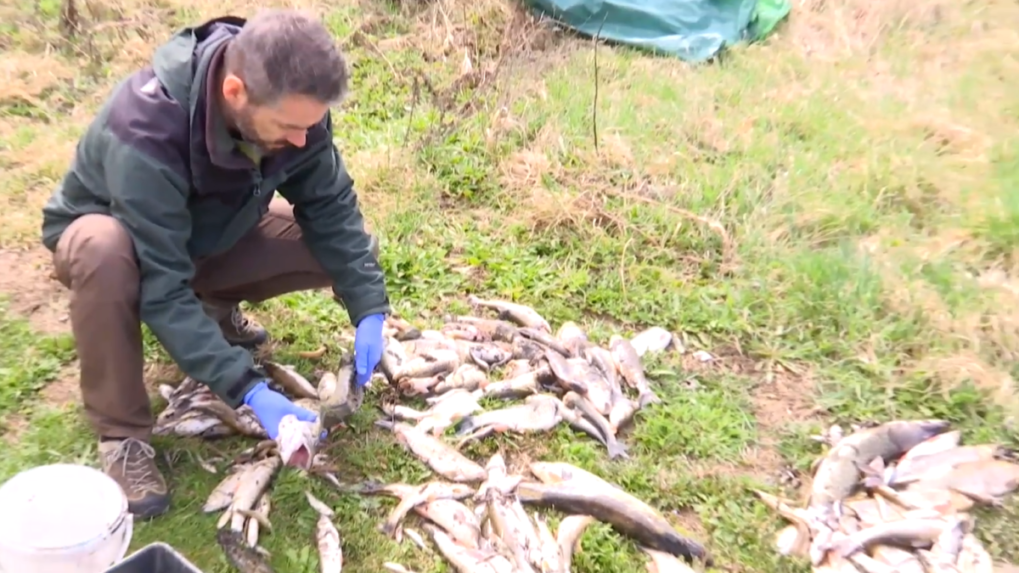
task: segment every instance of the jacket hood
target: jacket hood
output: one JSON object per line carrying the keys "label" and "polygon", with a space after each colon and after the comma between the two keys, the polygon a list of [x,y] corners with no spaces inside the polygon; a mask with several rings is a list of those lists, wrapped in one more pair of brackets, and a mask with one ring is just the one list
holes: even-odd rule
{"label": "jacket hood", "polygon": [[188,109],[193,120],[195,105],[199,100],[202,81],[207,72],[211,55],[222,42],[235,36],[245,24],[247,20],[234,16],[223,16],[205,22],[197,26],[184,28],[172,36],[168,41],[157,48],[154,54],[151,65],[160,82],[173,98],[183,107]]}

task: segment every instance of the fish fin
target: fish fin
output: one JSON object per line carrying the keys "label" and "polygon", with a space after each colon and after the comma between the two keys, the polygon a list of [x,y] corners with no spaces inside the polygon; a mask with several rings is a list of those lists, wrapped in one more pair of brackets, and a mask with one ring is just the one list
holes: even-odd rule
{"label": "fish fin", "polygon": [[639,408],[643,409],[651,404],[655,404],[662,403],[662,401],[653,390],[648,390],[648,391],[640,395],[638,399]]}
{"label": "fish fin", "polygon": [[466,436],[457,443],[456,448],[458,450],[463,448],[468,443],[488,436],[495,432],[496,428],[493,426],[486,426],[471,433]]}

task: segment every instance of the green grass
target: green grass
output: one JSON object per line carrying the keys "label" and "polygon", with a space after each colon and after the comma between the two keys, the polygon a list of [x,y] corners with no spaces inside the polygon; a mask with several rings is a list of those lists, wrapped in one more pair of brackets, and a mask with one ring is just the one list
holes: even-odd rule
{"label": "green grass", "polygon": [[33,401],[39,390],[55,378],[61,366],[73,356],[74,348],[73,338],[66,336],[40,336],[33,332],[27,321],[8,312],[6,301],[0,298],[0,379],[0,428],[4,428],[4,421],[9,421]]}
{"label": "green grass", "polygon": [[[808,437],[828,425],[918,416],[947,418],[964,430],[965,441],[1019,445],[1014,390],[1019,342],[1019,93],[1014,88],[1019,6],[986,0],[963,6],[939,2],[916,8],[841,0],[820,13],[801,10],[766,44],[736,50],[721,61],[697,68],[619,48],[599,47],[598,142],[592,136],[593,57],[589,42],[558,37],[526,53],[511,50],[488,89],[450,93],[464,51],[442,55],[427,29],[432,13],[410,14],[385,5],[337,8],[325,16],[338,37],[349,39],[354,92],[337,117],[339,142],[369,220],[382,239],[382,260],[396,310],[420,325],[435,325],[446,312],[466,312],[466,292],[534,304],[553,324],[578,320],[598,342],[655,324],[683,334],[687,351],[705,349],[719,358],[707,367],[674,352],[646,364],[663,403],[641,412],[626,439],[633,458],[611,463],[590,439],[561,428],[548,439],[492,439],[469,449],[479,461],[500,448],[510,460],[566,460],[613,480],[676,519],[677,526],[708,544],[728,571],[807,571],[803,565],[778,558],[771,542],[781,523],[750,495],[751,487],[779,491],[778,475],[785,465],[804,474],[822,449]],[[32,410],[31,424],[0,460],[0,481],[28,466],[65,459],[94,463],[94,441],[75,407],[39,406],[33,395],[70,356],[67,338],[40,338],[14,316],[0,319],[0,413]],[[310,543],[315,517],[302,496],[307,487],[336,507],[349,572],[379,571],[384,561],[398,561],[420,572],[448,571],[450,567],[412,547],[387,541],[375,530],[393,500],[352,496],[284,470],[273,487],[273,533],[264,539],[280,572],[316,570]],[[69,147],[99,96],[83,99],[67,129],[51,130],[48,111],[0,96],[0,161],[13,175],[0,184],[0,245],[22,245],[35,239],[39,206],[68,158],[39,150]],[[171,454],[174,506],[170,515],[137,527],[133,548],[158,540],[175,546],[208,573],[229,571],[213,540],[215,517],[197,511],[216,481],[183,451],[212,455],[210,444],[162,439],[156,445]],[[295,355],[327,344],[332,364],[346,315],[322,293],[297,293],[251,308],[280,342],[276,357],[309,373],[316,365]],[[96,36],[98,72],[69,50],[47,57],[42,46],[54,38],[53,10],[33,14],[27,6],[14,21],[18,51],[2,58],[34,57],[84,70],[72,83],[35,94],[38,106],[66,106],[68,90],[102,90],[130,63],[106,36]],[[375,400],[329,448],[345,479],[426,480],[430,472],[373,425]],[[631,543],[599,525],[586,532],[574,572],[642,572],[644,559]],[[491,62],[503,15],[495,4],[448,12],[457,24],[454,43],[471,34],[487,55],[472,55],[476,68]],[[980,515],[979,533],[996,558],[1019,560],[1019,510],[1012,507]],[[413,72],[422,72],[437,88],[444,114],[421,86],[414,101]],[[199,3],[179,12],[174,25],[189,24],[215,12]],[[168,361],[149,336],[145,353],[153,361]],[[230,440],[214,447],[231,451],[244,445]],[[689,213],[720,223],[714,228]],[[148,30],[162,38],[171,28]]]}

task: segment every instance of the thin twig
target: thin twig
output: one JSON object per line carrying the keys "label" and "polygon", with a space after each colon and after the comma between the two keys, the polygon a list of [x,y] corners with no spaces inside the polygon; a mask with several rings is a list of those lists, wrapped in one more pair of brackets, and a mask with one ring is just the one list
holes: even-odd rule
{"label": "thin twig", "polygon": [[413,120],[420,95],[420,83],[417,75],[415,75],[413,79],[412,92],[412,99],[411,108],[408,116],[407,127],[403,141],[401,145],[402,148],[406,148],[412,127]]}
{"label": "thin twig", "polygon": [[600,35],[608,14],[606,13],[593,39],[594,47],[593,45],[594,75],[594,93],[592,107],[592,123],[594,146],[596,153],[599,149],[599,143],[597,119],[597,114],[599,90],[598,46]]}

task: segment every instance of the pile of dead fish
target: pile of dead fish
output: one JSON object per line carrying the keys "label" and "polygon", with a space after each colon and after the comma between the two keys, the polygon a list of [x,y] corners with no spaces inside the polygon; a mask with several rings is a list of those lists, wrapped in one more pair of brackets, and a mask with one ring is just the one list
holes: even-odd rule
{"label": "pile of dead fish", "polygon": [[991,573],[995,569],[990,557],[974,533],[975,517],[968,510],[981,505],[998,505],[1019,486],[1019,467],[1010,450],[994,444],[961,445],[961,431],[951,430],[948,422],[937,420],[905,420],[859,429],[844,437],[836,425],[821,440],[831,444],[827,454],[816,463],[807,508],[796,508],[791,502],[763,492],[756,492],[763,501],[791,523],[779,533],[776,544],[781,554],[810,559],[815,572]]}
{"label": "pile of dead fish", "polygon": [[[324,455],[315,453],[324,430],[340,424],[362,404],[364,391],[354,385],[354,369],[349,359],[343,359],[338,372],[323,372],[316,387],[291,368],[269,362],[266,368],[279,389],[293,396],[296,404],[319,414],[315,422],[303,422],[291,415],[283,417],[276,440],[269,440],[248,406],[233,409],[203,386],[188,378],[176,388],[162,386],[160,390],[169,405],[159,417],[157,433],[213,438],[239,434],[263,439],[230,461],[226,475],[212,491],[203,507],[205,513],[222,512],[217,524],[217,540],[232,565],[242,573],[273,573],[267,562],[268,553],[259,544],[260,534],[273,529],[269,518],[271,485],[281,468],[289,465],[321,476],[337,486],[341,486]],[[325,573],[341,573],[343,557],[339,530],[333,523],[334,514],[331,508],[307,492],[307,500],[319,516],[315,530],[321,571]],[[202,459],[194,454],[199,465],[211,473],[220,473],[215,464],[223,459]]]}
{"label": "pile of dead fish", "polygon": [[[267,561],[269,553],[259,545],[260,534],[273,530],[269,516],[271,508],[271,485],[276,475],[287,463],[287,457],[294,457],[294,446],[289,446],[283,430],[277,441],[265,440],[242,452],[230,462],[226,475],[212,491],[202,508],[205,513],[222,512],[217,524],[217,540],[232,565],[239,571],[245,573],[273,573]],[[315,536],[319,556],[320,570],[324,573],[341,573],[343,560],[340,531],[334,523],[335,511],[306,490],[306,498],[319,517],[316,525]],[[342,487],[323,455],[312,455],[310,462],[299,464],[301,468],[323,477],[338,487]],[[310,437],[297,440],[296,446],[314,449],[316,441]],[[202,467],[213,473],[219,473],[212,460],[198,460]]]}
{"label": "pile of dead fish", "polygon": [[[429,406],[423,411],[395,403],[383,404],[384,411],[393,419],[414,423],[417,429],[437,435],[456,425],[460,446],[495,432],[529,433],[548,432],[564,421],[604,445],[610,458],[627,457],[627,447],[616,438],[619,430],[632,420],[638,410],[661,400],[650,387],[641,359],[646,353],[661,351],[673,345],[672,333],[656,326],[629,339],[613,334],[606,348],[592,342],[578,325],[568,321],[554,331],[545,318],[527,306],[501,300],[485,300],[472,296],[467,300],[476,309],[493,311],[491,316],[448,316],[438,330],[419,330],[400,320],[391,320],[380,368],[386,379],[405,397],[423,397]],[[522,399],[522,403],[485,411],[478,403],[483,397]]]}
{"label": "pile of dead fish", "polygon": [[[431,551],[418,531],[401,524],[410,511],[422,519],[422,527],[446,561],[461,573],[570,573],[574,553],[587,526],[596,521],[606,523],[619,533],[630,538],[650,557],[653,570],[662,573],[681,573],[693,571],[684,561],[712,565],[712,559],[702,545],[678,533],[658,511],[616,486],[591,473],[566,463],[532,462],[526,470],[534,479],[510,472],[503,457],[495,453],[483,468],[424,433],[405,426],[405,437],[423,452],[427,443],[434,448],[430,464],[446,479],[418,485],[392,484],[362,489],[362,493],[390,495],[400,500],[381,527],[382,531],[397,539],[405,535],[426,551]],[[567,514],[553,534],[547,522],[535,511],[526,511],[525,506],[556,510]],[[386,570],[405,573],[410,570],[399,564],[386,563]]]}

